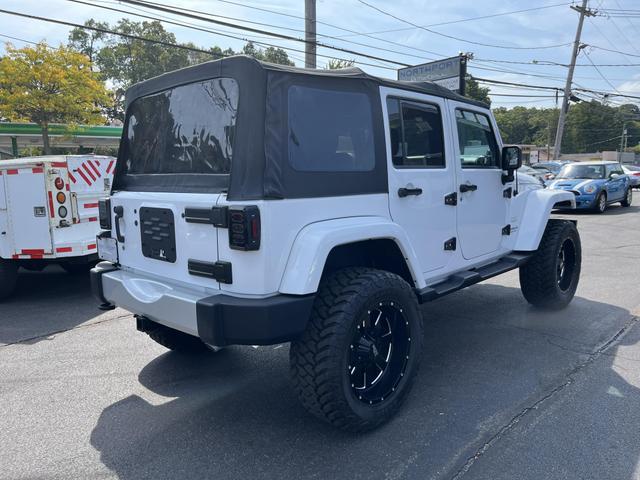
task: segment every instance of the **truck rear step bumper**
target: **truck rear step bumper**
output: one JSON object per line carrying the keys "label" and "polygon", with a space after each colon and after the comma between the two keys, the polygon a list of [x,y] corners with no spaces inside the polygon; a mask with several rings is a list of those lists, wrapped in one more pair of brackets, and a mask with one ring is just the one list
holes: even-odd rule
{"label": "truck rear step bumper", "polygon": [[91,281],[93,293],[102,303],[113,304],[166,326],[201,338],[205,343],[216,346],[233,345],[268,345],[290,341],[300,336],[305,329],[310,316],[315,295],[276,295],[265,298],[243,298],[222,294],[208,295],[171,285],[155,279],[121,270],[107,262],[102,262],[91,270]]}

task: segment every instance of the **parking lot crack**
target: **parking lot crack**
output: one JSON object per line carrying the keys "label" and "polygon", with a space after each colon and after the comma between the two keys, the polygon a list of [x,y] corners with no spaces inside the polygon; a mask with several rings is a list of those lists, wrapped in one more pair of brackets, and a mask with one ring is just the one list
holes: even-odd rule
{"label": "parking lot crack", "polygon": [[451,480],[457,480],[461,478],[470,470],[474,463],[511,430],[527,415],[532,411],[536,410],[546,402],[559,394],[575,381],[575,376],[593,363],[600,357],[607,354],[607,350],[616,344],[618,340],[626,334],[638,321],[639,317],[633,316],[612,336],[595,350],[591,352],[580,352],[589,355],[585,360],[577,365],[564,375],[563,381],[534,402],[530,405],[525,407],[480,446],[473,455],[469,457],[459,470],[451,477]]}
{"label": "parking lot crack", "polygon": [[33,341],[55,336],[59,334],[71,331],[87,328],[105,323],[111,321],[120,319],[125,318],[133,314],[128,313],[113,317],[89,323],[82,324],[71,328],[48,332],[44,334],[31,337],[12,342],[6,344],[0,345],[0,349],[11,346],[26,343]]}

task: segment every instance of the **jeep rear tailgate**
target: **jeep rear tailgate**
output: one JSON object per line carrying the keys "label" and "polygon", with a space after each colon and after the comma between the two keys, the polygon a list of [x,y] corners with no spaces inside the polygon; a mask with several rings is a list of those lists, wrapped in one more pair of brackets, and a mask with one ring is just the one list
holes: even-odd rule
{"label": "jeep rear tailgate", "polygon": [[199,194],[156,192],[120,192],[111,199],[111,210],[122,207],[121,217],[112,215],[112,224],[111,236],[116,239],[118,228],[121,237],[118,243],[118,261],[123,267],[162,279],[167,279],[169,283],[187,283],[210,289],[219,289],[219,283],[212,278],[189,272],[189,261],[194,261],[206,266],[218,260],[217,228],[209,223],[196,223],[187,221],[185,217],[185,208],[193,209],[210,210],[217,204],[220,194]]}

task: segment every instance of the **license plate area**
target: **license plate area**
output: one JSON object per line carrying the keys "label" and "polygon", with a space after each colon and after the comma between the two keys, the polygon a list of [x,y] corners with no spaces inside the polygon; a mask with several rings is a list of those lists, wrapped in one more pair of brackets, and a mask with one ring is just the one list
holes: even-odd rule
{"label": "license plate area", "polygon": [[167,262],[174,263],[176,259],[175,227],[173,210],[165,208],[141,207],[139,211],[140,217],[141,244],[142,252],[145,257]]}
{"label": "license plate area", "polygon": [[116,239],[106,236],[99,235],[96,239],[97,249],[98,253],[98,257],[103,260],[116,264],[119,263],[118,254],[117,244]]}

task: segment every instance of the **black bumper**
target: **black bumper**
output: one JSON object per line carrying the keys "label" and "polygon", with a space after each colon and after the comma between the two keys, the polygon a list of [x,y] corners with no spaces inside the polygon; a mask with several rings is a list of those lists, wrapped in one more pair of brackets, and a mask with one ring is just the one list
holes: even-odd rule
{"label": "black bumper", "polygon": [[299,337],[305,330],[312,311],[315,295],[298,296],[294,295],[278,295],[262,299],[251,299],[241,298],[224,295],[217,295],[201,299],[197,303],[197,323],[199,336],[205,343],[217,346],[234,345],[270,345],[290,341]]}
{"label": "black bumper", "polygon": [[[239,345],[270,345],[290,341],[299,337],[305,330],[312,311],[315,295],[280,295],[259,299],[251,299],[219,294],[197,300],[196,309],[198,335],[205,343],[216,346]],[[102,274],[116,270],[115,266],[107,262],[102,262],[90,271],[92,293],[99,300],[102,309],[114,308],[104,296],[102,282]],[[153,328],[153,323],[149,324],[145,321],[138,321],[139,329],[144,330]],[[144,312],[137,312],[138,316],[144,318]]]}

